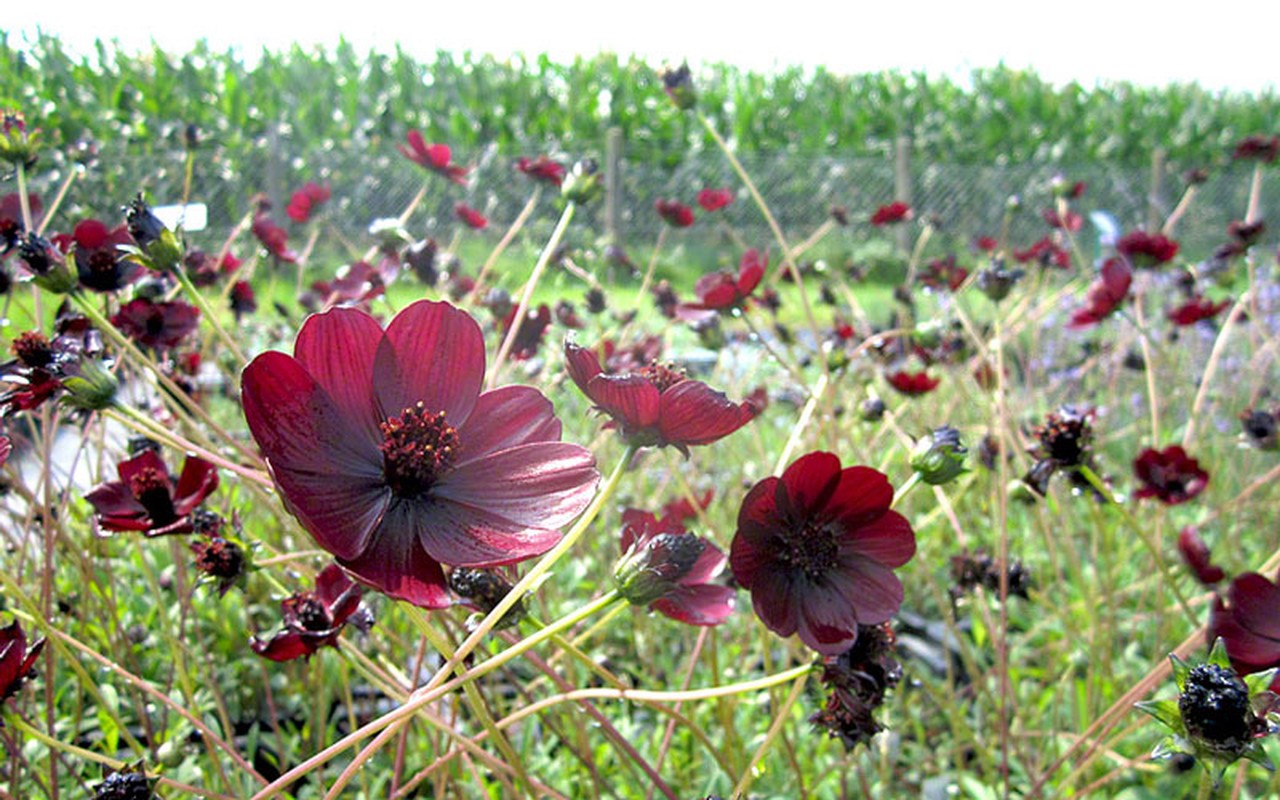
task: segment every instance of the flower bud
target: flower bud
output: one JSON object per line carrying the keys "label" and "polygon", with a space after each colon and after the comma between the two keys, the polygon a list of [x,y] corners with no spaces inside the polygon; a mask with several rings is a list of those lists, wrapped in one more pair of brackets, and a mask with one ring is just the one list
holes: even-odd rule
{"label": "flower bud", "polygon": [[97,359],[87,358],[79,364],[79,373],[62,379],[62,383],[67,392],[63,399],[71,406],[85,410],[101,410],[111,407],[115,402],[115,398],[119,385],[115,377]]}
{"label": "flower bud", "polygon": [[1008,296],[1014,286],[1024,274],[1022,270],[1005,270],[1000,266],[994,266],[989,269],[980,271],[976,278],[976,284],[981,292],[993,301],[999,301]]}
{"label": "flower bud", "polygon": [[877,397],[871,397],[863,400],[859,407],[859,414],[861,419],[868,422],[875,422],[882,419],[886,411],[886,405],[883,400]]}
{"label": "flower bud", "polygon": [[0,159],[18,167],[30,168],[37,163],[37,131],[28,131],[23,115],[15,110],[7,109],[0,113]]}
{"label": "flower bud", "polygon": [[144,265],[152,269],[163,272],[172,270],[183,260],[183,249],[175,236],[153,212],[139,193],[126,208],[126,224],[130,234],[142,251]]}
{"label": "flower bud", "polygon": [[707,545],[706,541],[692,534],[663,533],[629,549],[615,566],[614,577],[618,592],[633,605],[645,606],[663,597],[673,590],[680,579],[689,573]]}
{"label": "flower bud", "polygon": [[961,443],[959,431],[945,424],[922,437],[916,443],[911,454],[910,464],[913,470],[920,474],[922,480],[931,485],[941,485],[951,482],[966,471],[965,462],[968,451]]}
{"label": "flower bud", "polygon": [[35,284],[46,291],[58,294],[66,294],[76,287],[78,280],[76,272],[67,262],[61,252],[46,239],[33,232],[28,232],[20,241],[17,249],[19,256],[33,275]]}
{"label": "flower bud", "polygon": [[[457,594],[483,614],[488,614],[503,600],[513,587],[510,583],[494,572],[479,569],[463,567],[455,567],[449,574],[449,586]],[[500,628],[509,627],[518,623],[527,613],[522,599],[514,604],[495,625]]]}
{"label": "flower bud", "polygon": [[603,192],[602,175],[596,162],[592,159],[584,159],[575,163],[571,171],[564,181],[561,187],[562,196],[572,202],[579,204],[585,204],[599,197]]}
{"label": "flower bud", "polygon": [[679,68],[664,68],[660,76],[663,82],[665,91],[677,107],[682,110],[692,109],[697,103],[697,92],[693,85],[691,71],[687,63],[683,63]]}

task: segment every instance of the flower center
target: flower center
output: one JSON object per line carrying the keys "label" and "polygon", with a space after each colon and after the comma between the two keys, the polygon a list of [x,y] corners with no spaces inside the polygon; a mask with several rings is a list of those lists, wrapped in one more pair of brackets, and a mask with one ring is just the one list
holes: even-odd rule
{"label": "flower center", "polygon": [[427,491],[449,470],[456,458],[461,443],[456,429],[447,423],[443,411],[430,413],[420,401],[415,406],[405,409],[400,416],[392,417],[379,425],[385,441],[379,446],[384,456],[384,475],[388,485],[399,496],[414,497]]}
{"label": "flower center", "polygon": [[156,468],[147,467],[130,477],[130,488],[134,496],[146,510],[153,523],[158,526],[166,525],[176,520],[177,516],[173,503],[170,485],[166,475]]}
{"label": "flower center", "polygon": [[309,595],[298,596],[294,609],[298,621],[304,629],[310,631],[321,632],[330,630],[333,626],[333,622],[327,610],[319,600]]}
{"label": "flower center", "polygon": [[809,522],[786,537],[780,557],[791,569],[802,572],[812,580],[818,580],[835,568],[837,563],[838,547],[834,533],[830,528]]}
{"label": "flower center", "polygon": [[14,353],[21,362],[28,367],[39,368],[48,366],[54,359],[54,353],[49,340],[43,334],[33,331],[27,331],[16,337],[11,346]]}
{"label": "flower center", "polygon": [[640,368],[637,372],[657,388],[660,394],[672,386],[685,380],[686,376],[680,371],[669,365],[665,365],[654,361],[648,365]]}

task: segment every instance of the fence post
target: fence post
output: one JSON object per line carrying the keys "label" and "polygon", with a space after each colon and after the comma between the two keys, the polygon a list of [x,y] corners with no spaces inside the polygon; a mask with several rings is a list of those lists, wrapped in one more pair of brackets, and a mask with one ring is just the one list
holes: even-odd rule
{"label": "fence post", "polygon": [[621,127],[609,127],[606,134],[605,160],[606,160],[604,177],[605,187],[605,226],[607,243],[621,247],[622,231],[622,206],[620,174],[622,166],[622,153],[623,137]]}
{"label": "fence post", "polygon": [[1163,193],[1163,181],[1166,163],[1166,152],[1164,148],[1157,147],[1152,154],[1146,221],[1146,230],[1154,232],[1159,230],[1162,223],[1163,209],[1162,197]]}
{"label": "fence post", "polygon": [[[895,142],[895,199],[911,205],[912,201],[911,157],[912,141],[911,137],[906,135],[899,135]],[[895,227],[895,232],[898,248],[905,252],[911,247],[910,226],[899,225]]]}
{"label": "fence post", "polygon": [[285,157],[281,150],[280,133],[280,124],[273,123],[268,126],[267,132],[268,140],[268,149],[265,168],[265,193],[272,203],[279,203],[283,202],[281,167]]}

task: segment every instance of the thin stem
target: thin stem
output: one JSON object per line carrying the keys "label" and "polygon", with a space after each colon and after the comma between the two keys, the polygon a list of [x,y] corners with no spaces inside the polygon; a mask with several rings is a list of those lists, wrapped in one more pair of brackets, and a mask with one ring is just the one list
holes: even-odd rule
{"label": "thin stem", "polygon": [[477,276],[474,286],[468,294],[466,299],[468,303],[478,297],[486,278],[500,256],[523,227],[536,206],[541,194],[542,185],[537,185],[529,199],[486,260]]}
{"label": "thin stem", "polygon": [[790,693],[779,709],[763,741],[745,768],[730,796],[745,797],[756,776],[756,768],[774,741],[780,734],[792,708],[800,696],[812,667],[807,666],[788,671],[793,673],[800,670]]}
{"label": "thin stem", "polygon": [[568,201],[552,234],[539,256],[532,273],[526,282],[514,315],[512,324],[505,337],[498,352],[487,382],[487,388],[493,388],[518,334],[525,321],[525,317],[535,288],[564,235],[574,215],[577,205],[572,201]]}
{"label": "thin stem", "polygon": [[922,474],[918,471],[914,471],[907,481],[895,493],[890,506],[891,508],[897,506],[901,500],[917,486],[922,479]]}
{"label": "thin stem", "polygon": [[230,336],[219,320],[217,313],[209,304],[207,300],[190,279],[183,268],[179,266],[171,271],[184,291],[193,301],[212,326],[216,335],[227,347],[240,365],[248,364],[248,360],[234,338]]}

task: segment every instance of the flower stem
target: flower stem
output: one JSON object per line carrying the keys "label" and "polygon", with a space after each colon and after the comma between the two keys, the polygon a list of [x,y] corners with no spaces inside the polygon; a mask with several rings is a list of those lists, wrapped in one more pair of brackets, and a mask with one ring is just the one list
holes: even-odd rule
{"label": "flower stem", "polygon": [[212,326],[217,337],[225,344],[241,366],[247,364],[247,358],[233,337],[230,336],[219,320],[216,312],[209,304],[207,300],[193,283],[182,267],[178,265],[172,272],[182,289],[192,300]]}
{"label": "flower stem", "polygon": [[502,343],[488,377],[487,388],[493,388],[524,321],[535,287],[549,263],[573,218],[577,204],[569,200],[551,236],[541,252],[530,277],[526,282],[511,325]]}
{"label": "flower stem", "polygon": [[489,255],[477,276],[474,286],[467,296],[468,303],[479,297],[485,280],[495,263],[521,229],[536,206],[541,194],[542,186],[538,185],[516,218],[511,224],[502,238]]}
{"label": "flower stem", "polygon": [[756,776],[756,768],[769,748],[780,734],[793,706],[799,699],[811,669],[808,664],[803,667],[790,670],[793,674],[798,670],[804,669],[798,675],[790,693],[779,709],[763,741],[744,770],[730,796],[736,797],[746,797],[746,793]]}
{"label": "flower stem", "polygon": [[910,477],[895,493],[892,501],[890,505],[891,508],[897,506],[899,502],[919,484],[922,478],[922,474],[918,471],[914,471]]}

